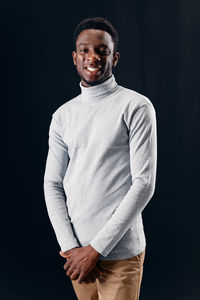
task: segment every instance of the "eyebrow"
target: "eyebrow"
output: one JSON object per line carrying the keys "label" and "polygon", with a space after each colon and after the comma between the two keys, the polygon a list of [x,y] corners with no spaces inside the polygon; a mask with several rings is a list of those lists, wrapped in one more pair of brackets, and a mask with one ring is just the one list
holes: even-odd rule
{"label": "eyebrow", "polygon": [[[85,45],[89,45],[89,43],[82,43],[78,44],[78,46]],[[102,43],[98,46],[102,47],[101,46],[105,47],[109,47],[105,44]]]}
{"label": "eyebrow", "polygon": [[88,43],[80,43],[77,45],[88,45]]}

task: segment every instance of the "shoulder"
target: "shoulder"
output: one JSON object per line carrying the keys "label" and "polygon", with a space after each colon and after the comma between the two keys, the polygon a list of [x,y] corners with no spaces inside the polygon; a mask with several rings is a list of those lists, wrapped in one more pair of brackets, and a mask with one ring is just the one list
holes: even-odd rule
{"label": "shoulder", "polygon": [[126,101],[128,105],[129,104],[138,108],[144,105],[148,104],[153,105],[149,98],[142,94],[133,90],[119,85],[120,93],[122,97],[123,101]]}
{"label": "shoulder", "polygon": [[119,86],[119,92],[120,98],[119,96],[119,101],[121,101],[125,107],[124,111],[125,115],[132,115],[136,113],[138,111],[152,111],[155,115],[155,108],[153,104],[150,99],[146,96],[134,90],[121,86]]}
{"label": "shoulder", "polygon": [[80,94],[73,98],[72,98],[65,102],[55,110],[52,114],[52,115],[60,124],[64,124],[65,121],[67,116],[70,114],[70,110],[71,111],[76,107],[78,102],[79,102],[80,98]]}

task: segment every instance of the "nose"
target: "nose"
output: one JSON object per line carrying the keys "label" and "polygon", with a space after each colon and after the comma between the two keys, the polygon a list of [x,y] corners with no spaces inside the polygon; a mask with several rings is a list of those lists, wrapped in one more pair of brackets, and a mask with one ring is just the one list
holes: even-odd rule
{"label": "nose", "polygon": [[94,51],[89,51],[87,56],[87,60],[91,62],[92,61],[100,61],[101,59],[98,54]]}

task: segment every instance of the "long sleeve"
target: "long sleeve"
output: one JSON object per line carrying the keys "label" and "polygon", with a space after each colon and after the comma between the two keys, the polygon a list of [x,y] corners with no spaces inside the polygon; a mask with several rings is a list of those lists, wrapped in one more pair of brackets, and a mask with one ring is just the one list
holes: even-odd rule
{"label": "long sleeve", "polygon": [[67,146],[63,141],[61,137],[61,128],[59,123],[54,114],[53,114],[51,122],[49,129],[49,148],[47,157],[45,170],[44,177],[44,192],[45,200],[49,217],[54,230],[56,235],[57,240],[60,246],[62,251],[66,251],[70,249],[75,247],[80,246],[78,242],[73,233],[70,221],[66,204],[66,196],[63,187],[63,179],[66,172],[69,160],[68,150]]}
{"label": "long sleeve", "polygon": [[126,121],[129,131],[129,142],[130,162],[130,166],[132,181],[130,188],[112,215],[112,216],[105,224],[95,237],[90,242],[91,246],[104,256],[107,256],[117,243],[134,223],[139,215],[152,197],[155,189],[157,161],[157,142],[156,115],[154,107],[151,103],[143,104],[133,115],[126,116]]}

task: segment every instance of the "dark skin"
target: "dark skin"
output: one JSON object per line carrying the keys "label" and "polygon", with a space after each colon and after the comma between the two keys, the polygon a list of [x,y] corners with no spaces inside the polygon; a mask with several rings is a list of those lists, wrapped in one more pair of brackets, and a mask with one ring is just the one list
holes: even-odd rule
{"label": "dark skin", "polygon": [[[117,65],[120,56],[119,52],[114,52],[114,44],[111,35],[107,32],[102,30],[96,29],[88,29],[82,31],[79,35],[76,42],[76,51],[72,52],[73,61],[78,73],[81,78],[81,82],[83,86],[89,87],[102,82],[109,78],[112,74],[112,67]],[[99,67],[99,69],[92,71],[87,69],[87,67],[92,67],[96,68]]]}
{"label": "dark skin", "polygon": [[[81,79],[82,85],[89,88],[90,87],[101,83],[108,79],[112,74],[112,67],[116,66],[120,57],[120,53],[114,50],[114,43],[110,34],[105,31],[97,29],[88,29],[82,31],[79,35],[76,42],[76,51],[72,51],[73,62]],[[98,258],[100,254],[90,244],[83,247],[76,247],[64,252],[60,251],[59,254],[66,259],[66,263],[64,265],[64,269],[71,280],[78,280],[79,283],[85,282],[86,283],[94,282],[96,279],[102,272],[98,265]]]}
{"label": "dark skin", "polygon": [[82,247],[76,247],[64,252],[61,251],[59,252],[62,257],[66,258],[66,262],[63,267],[66,272],[66,275],[70,277],[71,280],[78,280],[79,283],[85,282],[86,283],[94,282],[101,272],[100,268],[98,266],[98,257],[100,254],[90,245]]}

